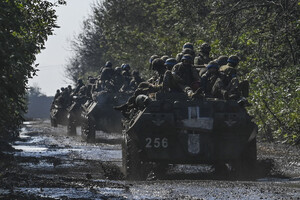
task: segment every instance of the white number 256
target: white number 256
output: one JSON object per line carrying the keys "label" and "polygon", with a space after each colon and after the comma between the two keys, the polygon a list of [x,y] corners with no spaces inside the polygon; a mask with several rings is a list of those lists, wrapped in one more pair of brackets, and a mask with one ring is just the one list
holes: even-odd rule
{"label": "white number 256", "polygon": [[146,138],[145,141],[146,139],[146,143],[145,147],[148,148],[167,148],[168,146],[168,139],[166,138]]}

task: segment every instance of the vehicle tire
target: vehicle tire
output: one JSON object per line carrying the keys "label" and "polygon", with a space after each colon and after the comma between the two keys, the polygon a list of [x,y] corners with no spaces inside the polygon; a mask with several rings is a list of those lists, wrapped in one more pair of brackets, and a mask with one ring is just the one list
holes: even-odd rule
{"label": "vehicle tire", "polygon": [[219,176],[222,176],[227,175],[228,171],[228,169],[225,162],[215,162],[213,165],[214,169],[214,173]]}
{"label": "vehicle tire", "polygon": [[95,124],[93,118],[89,117],[87,117],[82,124],[82,131],[81,135],[84,141],[89,142],[87,143],[91,143],[95,142]]}
{"label": "vehicle tire", "polygon": [[53,127],[57,127],[58,126],[56,120],[57,119],[51,118],[51,119],[51,126]]}
{"label": "vehicle tire", "polygon": [[169,165],[166,163],[156,163],[154,167],[153,168],[153,169],[155,176],[159,178],[160,179],[165,177],[167,172],[169,168]]}
{"label": "vehicle tire", "polygon": [[147,178],[147,174],[142,161],[141,160],[141,155],[139,151],[139,149],[136,143],[129,135],[125,133],[124,136],[122,144],[122,158],[123,172],[126,180],[144,180]]}
{"label": "vehicle tire", "polygon": [[255,171],[257,162],[257,155],[256,138],[255,138],[250,142],[249,142],[247,146],[241,156],[239,160],[235,161],[233,164],[233,168],[235,171],[237,176],[240,177],[251,177]]}
{"label": "vehicle tire", "polygon": [[69,136],[73,136],[76,135],[76,123],[73,113],[69,113],[67,125],[67,133]]}

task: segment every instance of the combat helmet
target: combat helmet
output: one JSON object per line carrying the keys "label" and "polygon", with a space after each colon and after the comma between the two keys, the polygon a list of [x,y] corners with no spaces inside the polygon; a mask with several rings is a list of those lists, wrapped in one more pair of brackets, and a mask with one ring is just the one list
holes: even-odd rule
{"label": "combat helmet", "polygon": [[192,55],[188,54],[184,54],[181,59],[183,62],[183,60],[187,60],[192,61],[193,59]]}
{"label": "combat helmet", "polygon": [[194,50],[193,44],[189,42],[188,42],[184,44],[182,49],[188,48]]}
{"label": "combat helmet", "polygon": [[129,64],[123,64],[122,66],[122,70],[129,71],[131,67],[130,66]]}
{"label": "combat helmet", "polygon": [[170,57],[168,55],[165,55],[160,58],[165,61]]}
{"label": "combat helmet", "polygon": [[155,54],[151,56],[149,60],[150,65],[149,66],[150,71],[152,68],[153,70],[152,62],[157,58],[159,58],[159,56]]}
{"label": "combat helmet", "polygon": [[165,64],[164,66],[165,62],[160,58],[157,58],[153,60],[152,63],[152,69],[159,72],[165,70]]}
{"label": "combat helmet", "polygon": [[165,61],[165,65],[169,71],[170,70],[174,67],[173,66],[177,64],[177,60],[174,58],[169,58]]}
{"label": "combat helmet", "polygon": [[211,46],[207,43],[203,43],[200,47],[200,51],[205,53],[209,53],[211,50]]}
{"label": "combat helmet", "polygon": [[112,67],[112,63],[109,61],[108,60],[105,64],[105,67],[111,68]]}
{"label": "combat helmet", "polygon": [[122,70],[122,68],[121,67],[117,67],[113,70],[116,72],[121,72]]}
{"label": "combat helmet", "polygon": [[227,61],[231,66],[236,66],[239,62],[240,61],[239,57],[235,55],[231,55],[231,57],[230,55]]}
{"label": "combat helmet", "polygon": [[208,69],[213,69],[214,68],[218,70],[220,66],[219,65],[217,61],[215,59],[214,61],[210,61],[206,67]]}
{"label": "combat helmet", "polygon": [[182,54],[184,55],[185,54],[190,54],[192,56],[196,55],[195,54],[194,50],[189,48],[186,48],[182,50]]}
{"label": "combat helmet", "polygon": [[219,65],[219,66],[226,65],[227,64],[228,56],[221,55],[223,56],[219,56],[216,60]]}

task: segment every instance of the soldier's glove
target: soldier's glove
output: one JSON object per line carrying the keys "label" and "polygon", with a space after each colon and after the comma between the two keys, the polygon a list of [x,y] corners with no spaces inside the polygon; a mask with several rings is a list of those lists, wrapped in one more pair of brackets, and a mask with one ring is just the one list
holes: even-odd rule
{"label": "soldier's glove", "polygon": [[204,99],[205,97],[204,93],[201,89],[200,87],[199,89],[198,89],[193,93],[192,98],[193,99]]}
{"label": "soldier's glove", "polygon": [[193,92],[191,88],[189,87],[187,87],[184,89],[185,93],[189,96],[187,97],[192,97],[194,93]]}

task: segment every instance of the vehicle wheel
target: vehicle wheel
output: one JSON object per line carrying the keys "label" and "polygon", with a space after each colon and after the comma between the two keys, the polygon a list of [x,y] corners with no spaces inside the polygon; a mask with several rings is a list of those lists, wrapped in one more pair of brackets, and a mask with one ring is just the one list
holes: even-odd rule
{"label": "vehicle wheel", "polygon": [[160,178],[164,178],[169,168],[169,165],[166,163],[156,163],[154,167],[153,168],[154,173],[156,176],[156,177]]}
{"label": "vehicle wheel", "polygon": [[81,135],[84,140],[85,141],[89,143],[91,143],[95,142],[95,125],[94,121],[91,117],[87,117],[82,124],[82,131]]}
{"label": "vehicle wheel", "polygon": [[241,156],[241,158],[233,163],[233,168],[238,176],[241,177],[252,176],[252,172],[255,172],[257,161],[257,155],[256,142],[256,138],[255,138],[248,144]]}
{"label": "vehicle wheel", "polygon": [[74,117],[72,113],[70,113],[68,117],[67,129],[67,133],[69,136],[73,136],[76,135],[76,122]]}
{"label": "vehicle wheel", "polygon": [[51,126],[53,127],[57,127],[57,124],[56,119],[52,118],[51,119]]}
{"label": "vehicle wheel", "polygon": [[226,165],[226,163],[222,162],[217,162],[213,164],[213,166],[215,170],[215,172],[214,170],[215,174],[219,176],[226,175],[228,172],[229,171]]}
{"label": "vehicle wheel", "polygon": [[122,143],[122,158],[123,172],[126,180],[144,180],[147,178],[147,174],[142,161],[141,160],[141,156],[139,150],[139,149],[136,143],[129,135],[125,133],[124,139]]}

